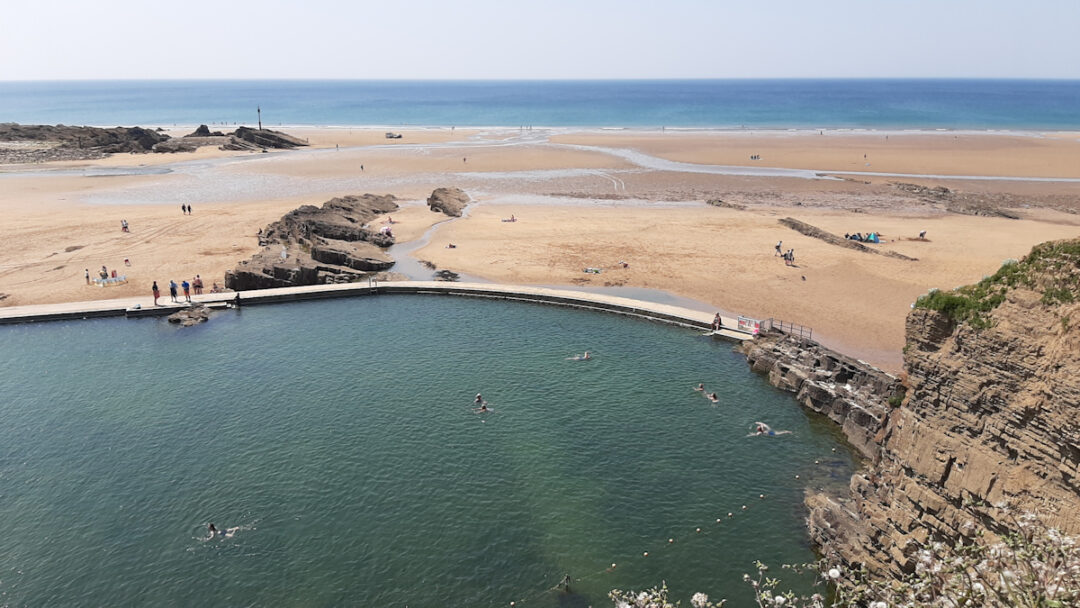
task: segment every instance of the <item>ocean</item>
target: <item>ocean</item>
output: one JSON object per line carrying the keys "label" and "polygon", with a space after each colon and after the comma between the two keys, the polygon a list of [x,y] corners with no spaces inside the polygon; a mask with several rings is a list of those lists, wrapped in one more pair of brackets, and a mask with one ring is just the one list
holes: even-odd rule
{"label": "ocean", "polygon": [[[814,560],[804,526],[803,492],[808,488],[844,487],[856,463],[832,422],[808,413],[752,372],[730,346],[689,330],[606,314],[529,304],[429,296],[383,296],[245,308],[216,315],[205,325],[180,330],[160,319],[107,319],[0,327],[0,563],[0,606],[316,606],[507,607],[606,606],[609,589],[642,589],[666,581],[683,605],[698,590],[746,607],[753,597],[742,577],[758,558],[774,566]],[[746,436],[759,419],[794,434],[771,438]],[[700,381],[720,395],[714,406],[691,388]],[[552,590],[567,573],[574,579],[571,595]],[[488,414],[473,413],[476,392],[490,403]],[[232,535],[209,538],[209,523]],[[802,592],[808,581],[784,577]],[[567,360],[586,349],[591,361]]]}
{"label": "ocean", "polygon": [[618,81],[325,81],[317,80],[0,82],[0,122],[110,126],[255,125],[261,107],[264,126],[573,127],[653,129],[670,128],[746,129],[952,129],[975,130],[1080,130],[1080,81],[1044,80],[879,80],[684,80]]}

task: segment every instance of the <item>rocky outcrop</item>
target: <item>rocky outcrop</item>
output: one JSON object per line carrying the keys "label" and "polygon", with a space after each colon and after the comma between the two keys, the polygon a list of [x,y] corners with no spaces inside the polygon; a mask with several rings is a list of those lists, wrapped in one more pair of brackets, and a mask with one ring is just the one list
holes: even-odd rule
{"label": "rocky outcrop", "polygon": [[943,186],[929,187],[910,183],[894,182],[890,184],[897,190],[927,203],[942,205],[948,211],[960,214],[996,217],[1004,217],[1010,219],[1019,219],[1018,215],[1005,208],[1008,204],[1015,206],[1016,202],[1004,198],[999,194],[979,194],[958,192]]}
{"label": "rocky outcrop", "polygon": [[975,534],[1000,534],[1018,511],[1036,512],[1050,526],[1071,534],[1080,533],[1080,334],[1080,240],[1039,245],[1019,264],[1008,266],[975,287],[924,301],[908,315],[905,359],[907,395],[902,405],[891,412],[880,434],[880,447],[874,465],[852,477],[847,496],[809,496],[811,535],[828,552],[847,562],[866,565],[871,572],[896,576],[914,569],[914,552],[929,540],[957,543]]}
{"label": "rocky outcrop", "polygon": [[917,259],[896,252],[869,247],[858,241],[846,239],[791,217],[787,217],[777,221],[782,224],[805,235],[821,240],[833,245],[844,247],[858,251],[882,255],[907,261],[916,261]]}
{"label": "rocky outcrop", "polygon": [[195,131],[190,134],[183,136],[187,138],[202,137],[223,137],[226,135],[219,131],[211,132],[206,124],[202,124]]}
{"label": "rocky outcrop", "polygon": [[458,188],[437,188],[426,201],[432,212],[441,212],[452,217],[460,217],[464,208],[468,205],[471,200],[468,194]]}
{"label": "rocky outcrop", "polygon": [[247,149],[290,149],[309,145],[305,141],[281,132],[265,129],[254,129],[241,126],[231,135],[230,141],[222,146],[223,148],[240,150]]}
{"label": "rocky outcrop", "polygon": [[187,327],[208,321],[210,314],[209,309],[202,305],[194,305],[167,316],[167,321],[172,324],[177,324],[183,327]]}
{"label": "rocky outcrop", "polygon": [[255,152],[270,149],[290,149],[309,145],[304,141],[284,133],[266,129],[262,130],[240,127],[233,133],[227,134],[217,131],[211,132],[206,125],[201,125],[196,131],[183,137],[165,142],[154,147],[155,152],[169,152],[193,150],[205,146],[215,146],[222,150]]}
{"label": "rocky outcrop", "polygon": [[367,221],[398,209],[395,197],[366,194],[331,199],[320,207],[306,205],[292,211],[260,232],[259,238],[264,250],[225,274],[226,287],[238,291],[242,290],[359,281],[389,269],[395,262],[382,250],[394,243],[393,235],[367,228]]}
{"label": "rocky outcrop", "polygon": [[0,127],[0,141],[26,144],[22,146],[0,146],[0,163],[18,163],[99,158],[111,153],[145,153],[151,151],[155,145],[168,139],[168,135],[139,127],[124,127],[106,128],[58,125],[21,125],[13,123],[2,123]]}
{"label": "rocky outcrop", "polygon": [[765,375],[773,386],[793,392],[797,401],[805,407],[827,416],[841,427],[848,440],[867,458],[875,458],[878,452],[879,434],[894,404],[898,405],[903,396],[903,387],[898,378],[863,362],[852,359],[813,342],[774,330],[742,344],[738,347],[746,356],[752,370]]}
{"label": "rocky outcrop", "polygon": [[728,208],[736,210],[746,210],[747,206],[743,204],[726,201],[719,199],[710,199],[706,201],[707,205],[724,208]]}

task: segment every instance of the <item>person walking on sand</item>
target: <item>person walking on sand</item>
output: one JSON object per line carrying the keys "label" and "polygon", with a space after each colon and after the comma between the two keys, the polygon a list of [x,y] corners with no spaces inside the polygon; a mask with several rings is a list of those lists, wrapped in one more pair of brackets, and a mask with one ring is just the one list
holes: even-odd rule
{"label": "person walking on sand", "polygon": [[174,280],[170,280],[169,288],[171,301],[173,302],[177,302],[177,291],[178,287]]}
{"label": "person walking on sand", "polygon": [[155,280],[152,286],[152,291],[154,302],[154,306],[158,306],[158,299],[160,296],[159,288]]}
{"label": "person walking on sand", "polygon": [[89,285],[91,284],[90,276],[88,268],[86,269],[85,270],[85,276],[86,284]]}
{"label": "person walking on sand", "polygon": [[186,302],[191,302],[190,291],[190,285],[187,280],[183,280],[181,284],[183,291]]}
{"label": "person walking on sand", "polygon": [[777,244],[776,243],[774,257],[778,255],[781,255],[782,241],[781,239]]}

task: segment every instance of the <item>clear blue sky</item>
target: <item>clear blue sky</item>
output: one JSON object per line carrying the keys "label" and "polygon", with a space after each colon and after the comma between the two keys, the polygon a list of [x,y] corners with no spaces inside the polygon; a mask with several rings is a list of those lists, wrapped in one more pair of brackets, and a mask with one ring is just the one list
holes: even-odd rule
{"label": "clear blue sky", "polygon": [[0,15],[0,80],[147,78],[260,78],[453,79],[846,77],[1080,78],[1080,0],[551,0],[543,2],[504,0],[259,0],[76,0],[11,0]]}

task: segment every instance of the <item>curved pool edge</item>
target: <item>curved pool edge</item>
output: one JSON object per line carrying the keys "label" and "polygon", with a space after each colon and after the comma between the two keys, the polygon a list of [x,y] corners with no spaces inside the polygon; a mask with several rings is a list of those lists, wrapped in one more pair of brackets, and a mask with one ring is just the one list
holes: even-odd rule
{"label": "curved pool edge", "polygon": [[[741,341],[753,338],[751,333],[736,330],[737,319],[722,316],[725,328],[717,332],[712,331],[713,314],[682,307],[608,295],[570,290],[502,284],[425,281],[374,282],[303,286],[196,295],[192,296],[192,302],[218,309],[237,302],[244,306],[334,298],[395,294],[449,295],[547,304],[626,315],[685,327],[710,331],[715,336]],[[11,307],[0,309],[0,325],[122,316],[130,318],[165,316],[188,307],[187,303],[172,303],[155,306],[151,297]]]}

